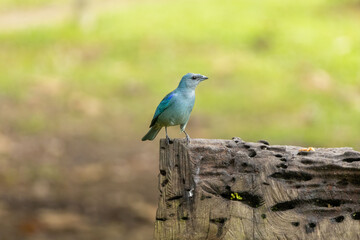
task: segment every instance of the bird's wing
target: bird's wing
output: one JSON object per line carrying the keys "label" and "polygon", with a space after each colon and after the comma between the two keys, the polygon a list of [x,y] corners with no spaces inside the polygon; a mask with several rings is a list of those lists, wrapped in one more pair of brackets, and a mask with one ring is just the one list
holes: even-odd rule
{"label": "bird's wing", "polygon": [[161,113],[166,109],[174,102],[174,98],[173,98],[175,94],[174,91],[165,96],[162,100],[158,106],[156,110],[153,118],[151,122],[150,127],[154,126],[154,125],[156,122]]}

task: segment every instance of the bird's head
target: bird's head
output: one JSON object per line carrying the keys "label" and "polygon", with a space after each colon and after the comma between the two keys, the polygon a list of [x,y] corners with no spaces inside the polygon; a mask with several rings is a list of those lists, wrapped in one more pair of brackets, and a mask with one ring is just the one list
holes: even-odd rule
{"label": "bird's head", "polygon": [[187,74],[183,76],[179,84],[179,88],[184,88],[195,89],[198,84],[203,81],[209,78],[205,76],[200,74],[191,73],[187,73]]}

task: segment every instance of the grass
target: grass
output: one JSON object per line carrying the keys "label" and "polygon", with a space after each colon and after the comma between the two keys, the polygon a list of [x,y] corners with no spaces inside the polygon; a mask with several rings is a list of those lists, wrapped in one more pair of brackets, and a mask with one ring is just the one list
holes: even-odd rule
{"label": "grass", "polygon": [[[64,104],[75,94],[96,100],[103,108],[102,115],[127,126],[132,137],[137,138],[146,131],[156,106],[163,96],[176,87],[181,76],[188,72],[197,72],[210,76],[209,80],[201,84],[197,91],[197,101],[189,126],[196,137],[229,138],[236,136],[253,141],[264,138],[272,143],[323,146],[351,146],[359,149],[360,115],[360,55],[358,23],[359,8],[351,1],[344,2],[319,0],[291,1],[270,0],[264,1],[193,1],[183,0],[172,2],[157,2],[138,4],[98,17],[84,26],[75,22],[69,22],[55,26],[4,33],[0,35],[0,82],[1,95],[20,104],[28,104],[29,94],[33,88],[43,82],[61,82],[62,89],[48,104]],[[47,121],[52,121],[53,111],[48,113],[24,114],[23,123],[13,126],[14,131],[18,128],[29,128],[28,133],[33,134],[49,130]],[[57,114],[60,119],[69,115],[73,118],[89,118],[85,111]]]}

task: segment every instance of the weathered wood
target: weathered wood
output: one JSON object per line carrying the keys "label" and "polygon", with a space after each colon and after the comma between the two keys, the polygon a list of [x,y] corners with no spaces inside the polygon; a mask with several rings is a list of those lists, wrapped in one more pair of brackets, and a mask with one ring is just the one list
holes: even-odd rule
{"label": "weathered wood", "polygon": [[314,152],[302,152],[300,147],[292,146],[273,146],[264,141],[256,143],[244,142],[237,137],[232,140],[216,140],[192,139],[188,146],[183,140],[176,140],[168,146],[163,139],[160,144],[160,167],[159,182],[160,196],[155,225],[155,239],[177,239],[181,240],[188,239],[196,240],[209,239],[235,240],[246,239],[360,239],[360,153],[348,148],[316,148]]}

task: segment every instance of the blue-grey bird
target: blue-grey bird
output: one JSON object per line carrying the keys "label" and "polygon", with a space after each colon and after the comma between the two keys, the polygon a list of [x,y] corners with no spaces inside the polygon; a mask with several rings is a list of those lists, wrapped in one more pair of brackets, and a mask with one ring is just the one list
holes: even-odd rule
{"label": "blue-grey bird", "polygon": [[167,127],[170,126],[180,125],[180,130],[185,133],[187,142],[190,143],[190,138],[185,129],[195,102],[195,89],[198,84],[203,81],[209,78],[200,74],[189,73],[183,76],[177,88],[173,91],[164,97],[158,106],[156,110],[150,125],[150,129],[148,133],[142,138],[142,141],[149,140],[153,140],[157,135],[162,128],[165,127],[165,130],[167,143],[170,143],[170,139],[167,133]]}

